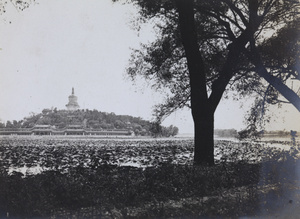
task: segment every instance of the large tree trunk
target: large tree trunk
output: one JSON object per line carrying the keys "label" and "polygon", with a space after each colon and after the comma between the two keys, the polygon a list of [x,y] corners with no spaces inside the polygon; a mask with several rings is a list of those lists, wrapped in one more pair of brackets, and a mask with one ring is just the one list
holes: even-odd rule
{"label": "large tree trunk", "polygon": [[194,164],[199,165],[213,165],[214,163],[214,136],[213,138],[214,132],[214,110],[211,109],[207,104],[203,104],[201,107],[193,109],[192,107],[192,111],[194,122],[194,134],[195,132],[194,141],[195,146],[194,149]]}
{"label": "large tree trunk", "polygon": [[250,23],[240,36],[233,40],[232,44],[228,48],[229,51],[226,62],[223,67],[218,78],[213,82],[211,95],[208,97],[207,91],[205,66],[199,50],[195,25],[194,14],[194,0],[176,0],[179,16],[179,25],[182,43],[184,48],[189,72],[191,92],[191,102],[192,114],[194,122],[195,132],[195,149],[194,160],[195,164],[206,164],[210,165],[214,164],[214,144],[213,140],[214,124],[214,113],[230,80],[232,77],[234,72],[233,70],[241,53],[261,22],[257,14],[257,0],[248,2],[253,12],[250,13]]}
{"label": "large tree trunk", "polygon": [[194,18],[193,0],[176,0],[179,14],[179,24],[182,40],[186,55],[189,73],[191,92],[191,102],[192,114],[194,122],[195,132],[194,151],[195,149],[194,158],[194,164],[200,164],[210,165],[214,164],[214,144],[213,140],[214,114],[214,109],[209,105],[206,84],[205,66],[200,53],[198,44]]}

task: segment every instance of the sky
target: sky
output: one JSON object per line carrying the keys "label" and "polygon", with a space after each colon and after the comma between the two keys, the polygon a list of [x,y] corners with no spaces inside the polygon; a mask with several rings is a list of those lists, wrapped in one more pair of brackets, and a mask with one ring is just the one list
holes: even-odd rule
{"label": "sky", "polygon": [[[125,70],[129,60],[132,48],[139,48],[140,43],[147,43],[154,39],[155,34],[149,25],[139,34],[132,27],[137,18],[136,9],[131,5],[114,4],[109,0],[38,0],[23,11],[18,11],[8,2],[5,14],[0,15],[0,118],[2,122],[9,120],[20,120],[32,113],[39,113],[46,108],[56,107],[64,110],[73,86],[81,109],[96,109],[103,112],[112,112],[116,114],[137,116],[148,120],[152,119],[153,106],[163,101],[163,94],[157,93],[147,86],[147,82],[139,79],[134,85],[126,75]],[[229,99],[221,102],[215,114],[215,128],[233,128],[240,130],[245,127],[244,120],[245,110],[251,105],[249,100],[233,101]],[[274,116],[267,129],[272,130],[284,129],[289,130],[300,130],[300,114],[293,106],[284,105],[280,110],[274,107],[272,109]],[[190,111],[186,109],[174,113],[164,121],[163,125],[176,125],[181,133],[193,133],[193,124]]]}

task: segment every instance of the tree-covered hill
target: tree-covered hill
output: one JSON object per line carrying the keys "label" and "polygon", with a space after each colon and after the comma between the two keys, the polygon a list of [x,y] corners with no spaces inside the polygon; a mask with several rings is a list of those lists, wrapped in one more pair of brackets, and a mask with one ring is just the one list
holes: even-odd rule
{"label": "tree-covered hill", "polygon": [[60,129],[64,128],[70,125],[82,125],[84,128],[101,129],[105,130],[110,129],[126,129],[131,130],[137,135],[150,136],[148,135],[157,136],[173,136],[178,134],[178,128],[174,126],[164,127],[143,119],[139,117],[135,117],[127,115],[117,115],[114,113],[110,113],[102,112],[95,110],[91,110],[85,109],[73,111],[63,110],[58,110],[55,108],[51,109],[45,109],[41,111],[43,112],[37,114],[31,113],[31,115],[19,121],[13,120],[12,122],[7,120],[6,124],[2,123],[1,122],[0,127],[5,128],[31,128],[37,125],[50,125]]}

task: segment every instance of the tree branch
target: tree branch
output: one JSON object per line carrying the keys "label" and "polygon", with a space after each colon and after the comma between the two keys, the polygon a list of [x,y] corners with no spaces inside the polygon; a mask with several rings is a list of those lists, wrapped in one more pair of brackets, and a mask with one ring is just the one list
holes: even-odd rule
{"label": "tree branch", "polygon": [[292,90],[289,87],[282,83],[282,81],[278,78],[270,74],[269,73],[264,66],[261,59],[256,47],[253,38],[250,43],[251,47],[251,53],[245,49],[244,48],[244,53],[248,56],[249,60],[256,66],[256,72],[269,83],[277,90],[281,93],[281,95],[294,105],[296,109],[300,112],[300,97]]}
{"label": "tree branch", "polygon": [[248,26],[248,22],[247,20],[239,8],[236,7],[231,1],[227,0],[223,0],[230,8],[232,10],[237,14],[238,14],[241,19],[243,23],[246,27]]}

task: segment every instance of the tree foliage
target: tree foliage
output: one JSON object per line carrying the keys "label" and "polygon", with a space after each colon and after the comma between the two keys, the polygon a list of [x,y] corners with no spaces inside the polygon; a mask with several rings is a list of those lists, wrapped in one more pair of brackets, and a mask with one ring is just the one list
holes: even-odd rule
{"label": "tree foliage", "polygon": [[[298,13],[299,5],[296,1],[240,1],[217,0],[213,1],[194,1],[195,19],[195,24],[197,32],[197,41],[205,67],[207,89],[209,94],[213,84],[217,82],[226,61],[230,47],[234,41],[247,31],[247,27],[252,23],[257,22],[256,29],[251,35],[255,41],[266,67],[270,73],[285,82],[293,76],[298,79],[299,74],[295,64],[299,61],[299,35],[298,22],[294,20]],[[182,39],[180,35],[179,24],[176,1],[133,1],[140,9],[141,21],[151,20],[156,24],[157,40],[149,44],[142,45],[140,49],[133,51],[129,66],[127,70],[133,80],[137,75],[141,75],[151,82],[154,89],[166,91],[165,102],[156,107],[155,112],[158,121],[179,108],[190,107],[191,96],[186,55],[182,43]],[[249,37],[244,46],[246,55],[241,53],[228,83],[228,90],[237,90],[241,99],[250,94],[257,94],[268,99],[267,103],[275,103],[278,99],[278,91],[272,87],[268,87],[256,72],[258,67],[250,61],[246,51],[250,51]],[[270,37],[265,33],[275,33]],[[285,63],[290,65],[284,67]],[[291,61],[293,58],[293,67]]]}
{"label": "tree foliage", "polygon": [[35,0],[1,0],[0,3],[0,15],[6,13],[7,9],[7,4],[11,4],[17,11],[22,11],[29,7],[31,4],[35,2]]}
{"label": "tree foliage", "polygon": [[[219,103],[226,92],[231,89],[237,90],[241,98],[253,93],[263,94],[264,100],[268,99],[270,103],[277,99],[276,90],[281,94],[300,111],[300,97],[285,84],[292,74],[286,75],[282,68],[286,66],[282,62],[279,67],[273,60],[274,54],[268,55],[262,54],[261,50],[268,46],[268,39],[273,40],[265,34],[275,32],[298,18],[299,2],[292,0],[243,0],[239,1],[231,0],[213,0],[209,1],[199,0],[158,0],[154,1],[142,0],[128,0],[139,7],[142,20],[151,20],[156,24],[157,38],[153,43],[142,45],[141,49],[134,51],[128,69],[128,73],[133,79],[139,74],[151,82],[154,89],[163,90],[166,94],[165,102],[157,106],[155,112],[158,122],[178,108],[190,106],[194,122],[195,136],[195,163],[204,163],[213,164],[214,155],[213,144],[214,113]],[[281,35],[277,35],[273,39],[279,39]],[[269,52],[274,53],[272,45]],[[266,86],[266,80],[272,87]],[[293,53],[288,53],[287,56],[293,56]]]}

